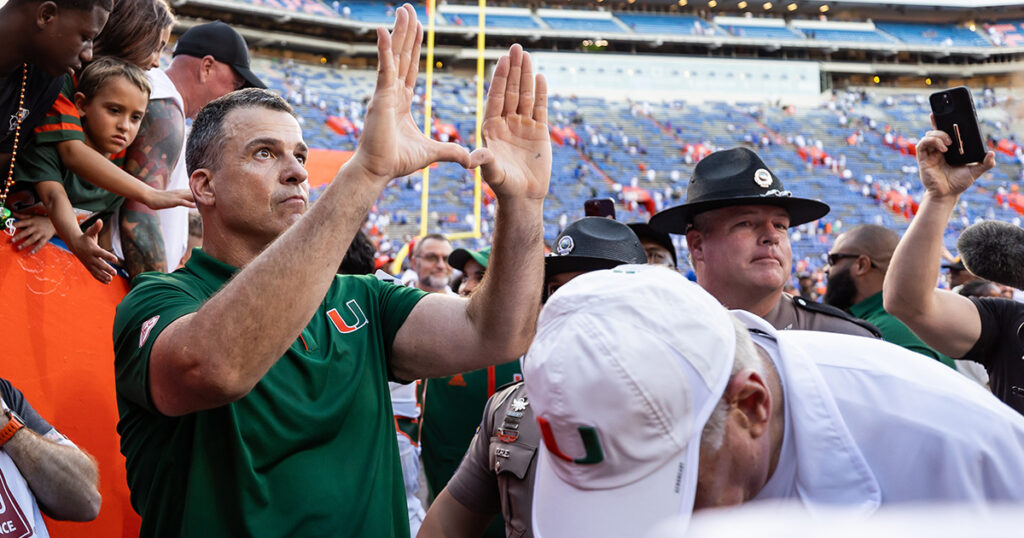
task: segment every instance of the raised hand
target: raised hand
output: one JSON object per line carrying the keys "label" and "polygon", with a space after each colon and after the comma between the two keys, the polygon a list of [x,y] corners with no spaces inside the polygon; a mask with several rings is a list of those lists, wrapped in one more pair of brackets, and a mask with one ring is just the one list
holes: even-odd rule
{"label": "raised hand", "polygon": [[467,168],[470,164],[469,151],[457,144],[435,141],[425,136],[415,123],[411,113],[411,106],[418,70],[420,47],[423,31],[412,6],[406,3],[396,11],[396,21],[392,34],[378,27],[378,76],[375,90],[367,109],[364,128],[351,163],[362,168],[372,176],[386,182],[395,177],[404,176],[438,161],[456,162]]}
{"label": "raised hand", "polygon": [[480,163],[482,167],[482,176],[498,197],[519,196],[542,200],[547,193],[551,173],[552,153],[547,121],[547,85],[543,75],[533,75],[530,56],[516,43],[510,48],[509,53],[499,59],[488,94],[482,131],[484,147],[472,153],[473,164]]}
{"label": "raised hand", "polygon": [[953,143],[949,135],[943,131],[935,129],[934,117],[932,117],[932,129],[918,142],[916,154],[922,182],[929,194],[940,196],[958,196],[971,186],[975,180],[995,165],[995,152],[989,151],[982,162],[960,166],[950,166],[944,158],[944,154]]}
{"label": "raised hand", "polygon": [[189,189],[167,190],[163,190],[150,188],[150,192],[145,203],[148,208],[156,210],[180,206],[191,208],[196,207],[191,191]]}
{"label": "raised hand", "polygon": [[31,248],[31,254],[36,254],[56,233],[54,226],[48,216],[36,215],[30,215],[15,213],[13,214],[18,220],[14,223],[14,227],[18,229],[11,241],[19,252],[27,248]]}
{"label": "raised hand", "polygon": [[98,220],[84,233],[73,239],[68,245],[70,249],[96,279],[102,283],[109,285],[116,273],[112,265],[117,263],[117,257],[104,249],[97,244],[97,237],[104,223]]}

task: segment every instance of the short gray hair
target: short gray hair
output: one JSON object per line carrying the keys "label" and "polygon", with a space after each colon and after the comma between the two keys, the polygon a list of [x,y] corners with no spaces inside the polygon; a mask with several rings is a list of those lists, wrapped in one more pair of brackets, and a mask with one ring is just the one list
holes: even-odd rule
{"label": "short gray hair", "polygon": [[294,117],[295,113],[289,104],[278,95],[268,90],[256,88],[249,88],[229,93],[212,101],[202,108],[194,121],[187,141],[186,154],[186,169],[189,176],[196,170],[202,168],[215,169],[216,158],[223,153],[223,122],[230,111],[241,108],[261,108],[274,111],[286,112]]}
{"label": "short gray hair", "polygon": [[[765,368],[764,363],[749,334],[747,327],[739,320],[730,314],[730,318],[733,322],[736,341],[734,359],[730,379],[742,370],[751,369],[763,375]],[[720,449],[724,441],[725,429],[729,411],[729,405],[723,394],[705,425],[701,437],[702,447],[716,451]]]}

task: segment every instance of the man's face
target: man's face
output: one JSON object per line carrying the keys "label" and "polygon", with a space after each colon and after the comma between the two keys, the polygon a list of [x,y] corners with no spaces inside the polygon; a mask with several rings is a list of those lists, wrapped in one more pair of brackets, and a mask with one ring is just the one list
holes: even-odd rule
{"label": "man's face", "polygon": [[712,223],[711,229],[702,231],[692,230],[686,235],[697,267],[698,282],[717,296],[720,290],[734,290],[750,295],[749,300],[758,299],[768,294],[780,292],[788,278],[792,263],[792,254],[788,233],[790,219],[787,211],[781,207],[762,205],[745,205],[716,209],[707,212],[701,217]]}
{"label": "man's face", "polygon": [[444,288],[450,282],[453,272],[452,268],[448,265],[447,260],[453,249],[449,242],[431,238],[423,240],[417,248],[413,261],[421,288],[437,290]]}
{"label": "man's face", "polygon": [[81,68],[82,64],[92,60],[93,39],[100,33],[110,13],[97,5],[91,9],[57,8],[44,12],[43,18],[45,26],[35,47],[32,62],[51,76],[57,76]]}
{"label": "man's face", "polygon": [[659,244],[649,239],[641,239],[641,242],[647,256],[648,264],[655,265],[661,265],[670,267],[674,267],[671,254],[669,251]]}
{"label": "man's face", "polygon": [[148,101],[148,94],[124,78],[119,76],[111,79],[101,87],[92,99],[86,100],[82,94],[75,95],[82,121],[83,129],[91,145],[100,152],[106,154],[114,154],[120,152],[134,141],[145,113]]}
{"label": "man's face", "polygon": [[[824,270],[827,276],[826,291],[823,302],[843,310],[847,310],[853,305],[857,295],[858,289],[851,272],[853,265],[858,259],[854,257],[838,258],[835,265],[827,265]],[[846,235],[840,235],[833,244],[830,254],[859,254],[850,249]]]}
{"label": "man's face", "polygon": [[480,285],[485,273],[485,268],[474,260],[470,258],[463,267],[463,272],[465,276],[459,288],[458,292],[460,296],[468,296]]}
{"label": "man's face", "polygon": [[250,238],[258,245],[265,246],[282,233],[304,214],[308,205],[308,177],[305,167],[308,151],[297,122],[289,113],[258,107],[236,108],[227,114],[222,127],[223,141],[218,165],[209,171],[211,177],[210,186],[214,194],[213,210],[217,220],[230,229],[229,233],[242,238]]}

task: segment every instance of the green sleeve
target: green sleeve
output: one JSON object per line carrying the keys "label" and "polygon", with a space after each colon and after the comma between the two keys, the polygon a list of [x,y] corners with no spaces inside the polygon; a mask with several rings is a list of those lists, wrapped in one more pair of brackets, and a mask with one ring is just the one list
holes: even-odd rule
{"label": "green sleeve", "polygon": [[56,148],[53,144],[43,144],[34,139],[20,150],[15,161],[14,179],[19,182],[32,183],[38,183],[44,181],[56,181],[62,183],[66,172]]}
{"label": "green sleeve", "polygon": [[134,288],[122,301],[117,308],[113,328],[113,336],[115,356],[115,382],[118,395],[152,412],[157,413],[148,388],[148,368],[151,349],[159,334],[171,323],[184,315],[197,311],[203,302],[202,298],[194,296],[177,284],[173,275],[152,273],[137,277]]}
{"label": "green sleeve", "polygon": [[74,97],[77,91],[77,81],[69,76],[65,76],[63,85],[59,94],[50,109],[35,128],[34,133],[36,139],[43,143],[57,143],[70,140],[79,140],[84,142],[85,138],[80,116],[77,108],[74,104]]}
{"label": "green sleeve", "polygon": [[416,305],[427,293],[417,288],[402,286],[380,281],[375,277],[369,276],[373,283],[371,285],[376,286],[379,310],[381,314],[386,356],[388,360],[390,371],[390,361],[394,339],[398,331]]}

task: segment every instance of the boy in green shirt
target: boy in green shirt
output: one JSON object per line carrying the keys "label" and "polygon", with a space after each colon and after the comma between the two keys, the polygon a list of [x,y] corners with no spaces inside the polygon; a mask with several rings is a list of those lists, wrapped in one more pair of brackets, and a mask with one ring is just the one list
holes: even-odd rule
{"label": "boy in green shirt", "polygon": [[[45,242],[55,231],[98,281],[109,284],[116,272],[110,264],[117,263],[117,257],[99,245],[98,239],[104,220],[108,220],[123,202],[122,197],[83,181],[64,166],[53,144],[32,144],[27,146],[16,162],[15,177],[18,182],[33,185],[53,227],[37,218],[21,228],[33,243]],[[123,162],[126,148],[134,140],[146,110],[150,88],[144,72],[136,66],[108,57],[96,60],[83,71],[75,99],[82,121],[86,144],[116,163]],[[93,222],[83,233],[80,222]],[[103,242],[109,246],[109,234]]]}

